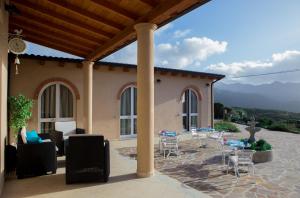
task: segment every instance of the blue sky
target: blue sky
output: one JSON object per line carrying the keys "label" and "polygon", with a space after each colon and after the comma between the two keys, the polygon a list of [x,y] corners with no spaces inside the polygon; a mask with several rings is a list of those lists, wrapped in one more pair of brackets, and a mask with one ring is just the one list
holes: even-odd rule
{"label": "blue sky", "polygon": [[[229,76],[235,76],[280,71],[292,69],[300,67],[300,0],[213,0],[212,1],[163,27],[155,32],[155,46],[156,58],[155,62],[157,66],[209,72],[223,73]],[[103,60],[110,61],[136,63],[136,42],[128,46]],[[272,76],[260,81],[261,83],[273,81],[298,81],[299,72],[298,75],[294,74],[276,76]],[[30,45],[28,53],[41,54],[42,51],[39,46],[35,46]],[[68,56],[68,55],[46,49],[45,52],[53,56]],[[239,81],[245,81],[242,79],[236,79]]]}

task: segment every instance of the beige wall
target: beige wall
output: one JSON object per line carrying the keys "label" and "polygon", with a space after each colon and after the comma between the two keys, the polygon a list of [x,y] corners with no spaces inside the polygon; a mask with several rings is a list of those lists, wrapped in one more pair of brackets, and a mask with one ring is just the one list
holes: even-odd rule
{"label": "beige wall", "polygon": [[[184,88],[190,85],[196,86],[203,96],[199,106],[199,126],[206,127],[210,125],[210,87],[206,86],[207,83],[211,83],[212,80],[188,77],[166,75],[162,75],[155,73],[155,79],[161,79],[160,83],[155,82],[155,133],[163,129],[175,130],[178,132],[182,132],[182,120],[181,115],[182,109],[182,105],[180,101],[182,92]],[[120,122],[119,113],[120,115],[120,101],[117,97],[119,90],[126,84],[132,82],[136,82],[136,70],[131,68],[129,72],[124,72],[122,68],[118,68],[113,71],[109,71],[108,67],[104,66],[94,71],[93,98],[93,132],[101,134],[110,139],[115,139],[120,138],[119,134]],[[83,93],[83,69],[76,68],[76,63],[65,63],[64,67],[60,67],[57,61],[46,61],[44,65],[39,64],[39,60],[21,59],[20,74],[16,75],[13,67],[11,74],[11,94],[16,95],[20,93],[32,98],[35,90],[42,81],[56,77],[64,78],[70,81],[76,86],[80,93],[80,98],[77,102],[77,108],[76,119],[79,127],[83,127],[83,105],[82,101],[84,96]],[[29,129],[38,129],[38,101],[35,101],[33,112],[33,116],[29,123]]]}
{"label": "beige wall", "polygon": [[5,143],[4,145],[5,138],[7,135],[7,77],[8,73],[7,66],[7,53],[8,47],[7,49],[8,37],[8,17],[7,12],[4,11],[4,0],[1,0],[0,3],[0,196],[1,196],[3,184],[4,182],[4,149]]}

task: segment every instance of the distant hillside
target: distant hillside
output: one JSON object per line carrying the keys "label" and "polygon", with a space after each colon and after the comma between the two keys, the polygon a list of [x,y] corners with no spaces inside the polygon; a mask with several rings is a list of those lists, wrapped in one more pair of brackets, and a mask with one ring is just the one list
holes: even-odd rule
{"label": "distant hillside", "polygon": [[248,108],[272,109],[279,110],[294,112],[300,112],[300,83],[285,83],[275,82],[271,84],[256,85],[242,84],[231,84],[217,83],[215,90],[215,101],[223,103],[227,106],[234,107],[238,106]]}

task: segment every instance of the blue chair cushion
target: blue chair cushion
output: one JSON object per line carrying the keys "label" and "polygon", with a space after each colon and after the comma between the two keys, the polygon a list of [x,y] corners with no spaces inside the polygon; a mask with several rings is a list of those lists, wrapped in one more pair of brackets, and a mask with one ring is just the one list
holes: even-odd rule
{"label": "blue chair cushion", "polygon": [[28,144],[41,143],[43,142],[41,138],[40,138],[35,130],[30,131],[26,132],[26,136],[27,142]]}

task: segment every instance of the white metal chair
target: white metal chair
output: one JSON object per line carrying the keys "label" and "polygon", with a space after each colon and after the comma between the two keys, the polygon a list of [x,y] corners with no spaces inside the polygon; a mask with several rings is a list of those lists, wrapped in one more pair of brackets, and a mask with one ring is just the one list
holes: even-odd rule
{"label": "white metal chair", "polygon": [[256,152],[252,150],[239,150],[241,151],[237,152],[237,155],[231,156],[229,156],[228,164],[227,169],[227,175],[229,170],[230,164],[232,165],[234,169],[235,175],[237,178],[237,180],[239,176],[240,178],[239,169],[241,167],[247,166],[248,170],[248,175],[250,172],[250,166],[252,169],[252,173],[254,176],[254,164],[252,160],[253,160],[253,154]]}
{"label": "white metal chair", "polygon": [[223,139],[224,133],[224,131],[220,131],[222,132],[213,132],[209,134],[209,138],[217,140]]}
{"label": "white metal chair", "polygon": [[173,137],[163,136],[165,137],[161,137],[161,150],[162,148],[164,158],[168,158],[172,153],[177,155],[176,156],[180,155],[179,154],[178,141],[178,137],[176,136],[177,137]]}
{"label": "white metal chair", "polygon": [[236,150],[232,149],[225,147],[224,139],[222,138],[218,140],[218,145],[222,155],[222,159],[223,165],[225,165],[225,161],[226,157],[230,157],[229,156],[234,154],[235,151]]}

